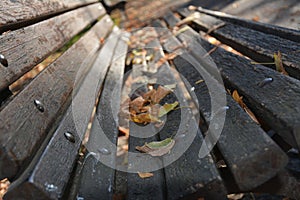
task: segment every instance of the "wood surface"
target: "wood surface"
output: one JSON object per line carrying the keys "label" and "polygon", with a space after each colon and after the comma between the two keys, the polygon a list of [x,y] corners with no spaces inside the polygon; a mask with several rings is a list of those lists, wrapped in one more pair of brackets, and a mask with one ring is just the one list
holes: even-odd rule
{"label": "wood surface", "polygon": [[[0,128],[1,135],[0,140],[1,169],[0,174],[0,178],[14,178],[23,169],[28,165],[31,158],[39,148],[42,142],[47,136],[52,127],[62,118],[62,114],[67,108],[72,96],[72,92],[80,78],[84,76],[92,59],[97,51],[101,47],[100,39],[104,37],[109,33],[113,23],[107,15],[66,52],[46,69],[41,73],[0,112],[0,119],[1,123]],[[36,100],[41,102],[44,112],[41,112],[34,103]]]}
{"label": "wood surface", "polygon": [[48,56],[55,52],[65,44],[73,37],[94,21],[99,17],[105,15],[105,10],[101,4],[95,4],[89,6],[77,9],[36,24],[14,31],[9,32],[0,36],[0,53],[8,60],[8,67],[0,66],[0,90],[2,90],[8,86],[34,67]]}

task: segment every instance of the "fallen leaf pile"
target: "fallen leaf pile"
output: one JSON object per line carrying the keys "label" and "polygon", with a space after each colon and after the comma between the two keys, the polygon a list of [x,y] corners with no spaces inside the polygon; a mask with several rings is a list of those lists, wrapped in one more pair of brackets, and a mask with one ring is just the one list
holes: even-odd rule
{"label": "fallen leaf pile", "polygon": [[153,88],[144,94],[134,99],[129,102],[129,107],[130,117],[132,121],[140,124],[155,123],[159,123],[163,122],[159,119],[167,114],[178,106],[179,103],[176,100],[174,103],[168,104],[167,103],[162,106],[159,104],[162,99],[173,91],[171,87],[174,87],[174,85],[169,85],[171,86],[160,86],[156,89]]}

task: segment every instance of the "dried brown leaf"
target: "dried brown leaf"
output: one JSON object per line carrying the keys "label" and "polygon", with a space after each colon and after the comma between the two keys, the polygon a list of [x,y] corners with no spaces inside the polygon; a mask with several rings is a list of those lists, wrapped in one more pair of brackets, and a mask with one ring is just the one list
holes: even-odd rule
{"label": "dried brown leaf", "polygon": [[149,178],[154,176],[154,174],[153,173],[143,172],[138,172],[139,177],[143,179],[145,178]]}
{"label": "dried brown leaf", "polygon": [[140,113],[140,110],[143,108],[145,101],[143,97],[140,96],[131,101],[129,105],[130,106],[130,110],[131,114],[133,109],[136,113]]}
{"label": "dried brown leaf", "polygon": [[157,117],[153,116],[149,113],[143,113],[136,115],[132,115],[131,117],[132,121],[138,123],[143,124],[156,122],[160,123],[161,122]]}
{"label": "dried brown leaf", "polygon": [[245,106],[244,101],[243,103],[242,97],[238,94],[237,90],[234,90],[232,94],[233,99],[237,102],[238,102],[241,107],[244,108]]}
{"label": "dried brown leaf", "polygon": [[289,75],[288,74],[285,69],[282,62],[282,56],[280,51],[278,51],[277,55],[275,52],[274,55],[274,60],[276,68],[277,71],[280,72],[285,75]]}
{"label": "dried brown leaf", "polygon": [[172,92],[173,91],[169,89],[161,86],[159,86],[156,91],[157,92],[154,92],[151,96],[151,100],[153,104],[156,104],[160,102],[164,97]]}
{"label": "dried brown leaf", "polygon": [[241,106],[250,117],[252,120],[258,124],[259,124],[259,123],[255,115],[254,114],[247,106],[243,101],[242,98],[244,97],[242,97],[238,94],[237,90],[234,90],[232,94],[233,99]]}

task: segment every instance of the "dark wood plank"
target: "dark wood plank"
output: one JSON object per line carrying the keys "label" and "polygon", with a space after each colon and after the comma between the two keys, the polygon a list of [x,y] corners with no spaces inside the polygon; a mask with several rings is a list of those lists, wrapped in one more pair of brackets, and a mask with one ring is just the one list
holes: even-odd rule
{"label": "dark wood plank", "polygon": [[[213,60],[220,71],[220,72],[225,84],[229,87],[234,89],[238,89],[238,92],[243,96],[246,103],[259,119],[265,122],[285,140],[291,145],[298,148],[299,142],[299,138],[297,137],[299,128],[299,114],[300,108],[297,102],[300,100],[299,91],[299,81],[290,77],[282,75],[273,70],[260,65],[251,65],[247,59],[225,51],[225,50],[219,48],[210,55]],[[192,30],[193,35],[190,35],[190,40],[199,44],[207,51],[211,50],[214,47],[200,38],[199,34]],[[273,82],[262,87],[261,84],[266,78],[272,78]],[[198,46],[190,44],[191,50],[191,53],[196,53],[192,49]],[[250,79],[246,77],[252,77]]]}
{"label": "dark wood plank", "polygon": [[258,22],[253,21],[244,19],[231,15],[222,12],[205,9],[201,7],[196,8],[199,12],[207,14],[218,18],[222,20],[226,21],[248,28],[262,32],[269,34],[270,34],[296,42],[300,42],[300,31],[295,30],[283,27],[275,26],[275,25]]}
{"label": "dark wood plank", "polygon": [[[157,133],[159,129],[154,126],[154,124],[150,124],[146,126],[141,126],[130,121],[129,128],[130,132],[129,143],[128,168],[127,182],[128,191],[127,198],[129,200],[138,200],[161,199],[165,199],[166,195],[164,175],[163,166],[163,161],[158,157],[153,157],[149,155],[143,154],[136,150],[136,146],[143,146],[147,142],[160,141]],[[138,39],[141,44],[144,45],[144,50],[147,51],[147,55],[153,55],[153,60],[147,63],[150,69],[141,64],[133,64],[132,71],[130,75],[134,81],[131,87],[131,94],[136,93],[146,87],[150,77],[144,74],[154,69],[153,69],[155,64],[160,57],[160,52],[153,49],[151,42],[145,45],[143,35],[141,38],[138,33],[133,34],[133,36]],[[144,172],[152,173],[153,177],[143,179],[139,177],[138,172]]]}
{"label": "dark wood plank", "polygon": [[[113,49],[117,42],[118,37],[114,31],[107,40],[96,59],[92,67],[78,91],[67,111],[58,128],[55,132],[46,148],[36,165],[33,162],[34,168],[29,167],[23,175],[15,182],[11,186],[9,191],[6,196],[6,199],[11,199],[24,198],[30,196],[34,197],[30,199],[39,199],[42,194],[46,195],[48,199],[61,199],[66,188],[74,167],[78,155],[78,151],[85,133],[101,86],[104,80],[113,52]],[[64,133],[71,133],[74,137],[75,141],[73,143],[67,140]],[[22,194],[26,194],[26,196],[19,196]]]}
{"label": "dark wood plank", "polygon": [[[178,84],[174,91],[175,96],[171,97],[167,100],[169,103],[173,102],[177,99],[183,109],[173,111],[168,115],[166,123],[163,128],[159,133],[159,136],[161,140],[171,137],[175,138],[176,142],[175,145],[169,154],[162,156],[164,167],[167,190],[167,199],[190,198],[197,198],[202,197],[210,199],[225,199],[226,189],[225,189],[221,178],[214,164],[211,156],[209,153],[203,157],[199,157],[199,151],[203,142],[203,137],[191,109],[189,108],[190,102],[185,98],[186,89],[177,82],[173,72],[172,72],[168,63],[164,63],[157,71],[156,76],[159,83],[166,84],[176,83]],[[159,49],[162,58],[165,56],[158,41],[155,40],[152,48]],[[160,35],[163,30],[157,28],[156,32]]]}
{"label": "dark wood plank", "polygon": [[1,66],[0,75],[0,90],[1,90],[8,86],[39,63],[49,55],[57,50],[73,37],[99,17],[105,14],[105,10],[101,4],[96,4],[75,10],[53,18],[25,28],[7,33],[0,36],[0,52],[8,60],[8,67]]}
{"label": "dark wood plank", "polygon": [[[287,157],[284,153],[267,135],[240,107],[229,95],[226,95],[228,109],[226,112],[226,120],[220,137],[217,144],[226,162],[234,177],[236,182],[241,189],[248,190],[256,187],[273,177],[287,165]],[[192,30],[190,29],[177,36],[184,42],[189,45],[191,52],[204,53],[199,57],[198,66],[193,65],[190,60],[192,59],[186,51],[178,52],[181,56],[176,57],[173,61],[176,68],[187,80],[192,87],[193,87],[199,103],[199,109],[208,124],[212,123],[211,91],[209,91],[205,81],[207,79],[207,84],[211,83],[206,74],[200,74],[202,70],[206,71],[206,69],[197,70],[198,67],[202,68],[203,63],[210,65],[216,68],[210,59],[200,58],[206,54],[201,47],[194,39]],[[170,35],[170,39],[164,44],[165,48],[172,52],[172,45],[177,44],[177,46],[182,45],[174,36]],[[168,24],[176,22],[176,18],[169,15],[165,20]],[[198,84],[195,83],[201,79],[205,82]],[[221,90],[225,93],[225,88],[221,86]],[[197,44],[201,48],[196,48]],[[248,145],[250,141],[252,145]]]}
{"label": "dark wood plank", "polygon": [[269,181],[259,187],[254,189],[253,191],[259,193],[265,193],[282,195],[288,197],[292,199],[299,199],[300,197],[300,192],[299,194],[300,188],[300,180],[298,179],[287,171],[288,170],[283,170],[275,177]]}
{"label": "dark wood plank", "polygon": [[[118,117],[117,117],[120,105],[122,82],[123,84],[123,76],[128,45],[127,45],[129,34],[123,32],[118,38],[119,40],[113,55],[112,62],[108,73],[105,82],[97,108],[96,115],[93,125],[93,130],[90,135],[88,143],[86,147],[88,151],[85,158],[77,197],[85,199],[112,199],[114,190],[117,144],[118,130]],[[111,48],[110,51],[114,51]]]}
{"label": "dark wood plank", "polygon": [[0,128],[1,135],[0,140],[1,167],[0,178],[7,177],[11,179],[25,166],[36,151],[51,128],[53,124],[61,118],[61,113],[66,109],[72,93],[73,89],[78,81],[85,73],[88,69],[87,66],[101,45],[99,40],[104,37],[109,33],[113,23],[107,15],[98,23],[85,35],[65,53],[38,76],[1,111],[0,116],[1,123]]}
{"label": "dark wood plank", "polygon": [[[300,59],[298,49],[299,51],[299,41],[295,42],[276,36],[257,31],[227,22],[225,22],[212,16],[201,13],[198,12],[199,16],[193,20],[193,25],[197,30],[201,30],[206,32],[212,30],[218,25],[222,24],[224,25],[209,33],[214,37],[221,41],[221,42],[230,46],[243,54],[256,61],[264,63],[267,62],[274,62],[273,54],[279,51],[282,53],[282,58],[283,64],[286,70],[290,76],[300,79]],[[180,14],[186,17],[192,13],[186,9],[180,11]],[[275,65],[265,65],[269,67],[275,68]]]}
{"label": "dark wood plank", "polygon": [[65,11],[89,4],[99,2],[96,0],[70,0],[66,1],[48,0],[42,1],[36,0],[32,1],[28,0],[23,1],[19,1],[3,0],[2,5],[0,9],[0,32],[12,29],[12,25],[24,26],[27,22],[38,19],[43,19],[52,15],[61,13],[61,12]]}

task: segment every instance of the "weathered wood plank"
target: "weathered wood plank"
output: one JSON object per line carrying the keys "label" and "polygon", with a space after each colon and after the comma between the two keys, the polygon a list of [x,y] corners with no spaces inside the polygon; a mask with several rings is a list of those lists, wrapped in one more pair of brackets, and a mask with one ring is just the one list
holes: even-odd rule
{"label": "weathered wood plank", "polygon": [[[203,158],[199,157],[199,151],[203,143],[203,139],[197,123],[191,110],[189,102],[184,95],[185,88],[178,84],[173,71],[172,72],[168,63],[165,63],[159,67],[156,76],[159,83],[166,84],[177,83],[178,85],[174,90],[175,97],[170,96],[167,102],[171,103],[177,100],[180,102],[180,107],[184,107],[184,109],[176,110],[172,112],[168,115],[166,123],[159,133],[159,136],[161,140],[171,137],[175,138],[176,142],[175,145],[169,154],[162,156],[163,160],[167,190],[167,199],[190,198],[197,198],[202,197],[210,199],[225,199],[226,189],[209,153],[205,156]],[[161,58],[165,56],[158,41],[154,40],[153,48],[159,49]],[[164,30],[157,29],[158,35],[162,31],[164,36]]]}
{"label": "weathered wood plank", "polygon": [[199,12],[207,14],[228,22],[248,28],[262,32],[269,34],[270,34],[296,42],[300,42],[300,33],[299,31],[283,27],[280,27],[275,25],[258,22],[253,21],[244,19],[231,15],[222,12],[205,9],[201,7],[196,8]]}
{"label": "weathered wood plank", "polygon": [[[125,60],[127,53],[127,47],[128,33],[122,32],[120,37],[116,38],[118,41],[115,51],[113,53],[112,62],[108,74],[107,74],[97,109],[95,119],[93,125],[93,130],[90,135],[88,143],[86,147],[88,151],[86,155],[82,172],[78,193],[78,197],[85,199],[112,199],[114,190],[117,144],[118,132],[118,117],[117,117],[120,105],[121,91],[123,79],[123,75],[125,66]],[[113,52],[113,49],[108,50]]]}
{"label": "weathered wood plank", "polygon": [[[11,186],[6,198],[7,199],[17,199],[25,196],[18,196],[25,193],[27,198],[31,194],[34,198],[30,199],[39,199],[41,194],[45,194],[48,199],[61,199],[66,188],[76,161],[78,155],[78,151],[87,128],[100,88],[102,85],[107,70],[110,63],[110,57],[112,57],[114,45],[115,47],[117,40],[116,30],[114,31],[107,40],[96,59],[92,67],[78,91],[67,111],[58,128],[55,132],[45,150],[37,163],[33,169],[28,168],[21,178],[16,181]],[[66,139],[65,133],[71,133],[75,139],[74,144]]]}
{"label": "weathered wood plank", "polygon": [[68,0],[64,1],[54,0],[46,0],[42,1],[38,0],[25,0],[21,1],[19,0],[15,1],[7,0],[3,0],[0,9],[0,32],[7,30],[10,30],[10,26],[18,24],[18,25],[22,26],[21,24],[33,20],[38,19],[42,19],[46,17],[66,11],[78,7],[98,2],[97,0]]}
{"label": "weathered wood plank", "polygon": [[[274,143],[258,125],[254,123],[251,119],[229,95],[226,95],[228,109],[226,112],[226,118],[222,132],[217,144],[222,154],[238,185],[242,189],[253,189],[276,175],[276,173],[283,169],[287,162],[287,158],[283,151]],[[200,58],[205,55],[200,43],[199,45],[194,39],[192,29],[188,29],[183,33],[178,35],[182,42],[185,42],[191,52],[196,52],[204,55],[199,55],[198,59],[199,65],[195,67],[191,62],[188,54],[183,50],[177,54],[181,54],[173,60],[174,64],[181,75],[183,75],[194,89],[196,95],[199,103],[199,109],[207,123],[211,123],[212,119],[211,94],[206,83],[205,85],[206,74],[200,74],[201,71],[206,69],[197,70],[198,67],[203,68],[203,63],[207,63],[207,65],[214,65],[210,59]],[[174,51],[171,46],[175,44],[179,47],[181,44],[174,36],[170,35],[170,39],[163,45],[170,51]],[[176,18],[169,15],[168,17],[164,18],[168,24],[176,24]],[[203,83],[197,84],[198,80],[203,80]],[[244,145],[251,141],[252,145]],[[221,86],[224,93],[226,93],[224,88]]]}
{"label": "weathered wood plank", "polygon": [[14,178],[28,163],[30,159],[37,150],[53,124],[60,118],[61,112],[65,110],[70,99],[73,90],[76,83],[88,68],[86,67],[93,57],[101,45],[99,40],[108,34],[113,24],[109,17],[105,17],[98,23],[85,35],[64,54],[39,75],[0,112],[0,133],[1,131],[0,142],[1,148],[0,152],[1,158],[0,177]]}
{"label": "weathered wood plank", "polygon": [[49,55],[60,48],[74,36],[99,17],[105,14],[105,10],[101,4],[96,4],[75,10],[53,18],[25,28],[7,33],[0,36],[0,52],[8,61],[8,67],[1,66],[0,75],[0,90],[2,90],[30,70]]}
{"label": "weathered wood plank", "polygon": [[[256,61],[264,63],[269,62],[274,62],[274,53],[281,52],[283,64],[286,70],[290,76],[300,79],[300,72],[299,41],[295,42],[273,35],[268,34],[223,21],[214,17],[198,12],[199,16],[193,20],[193,25],[197,30],[201,30],[206,32],[211,31],[210,36],[211,35],[219,40],[223,43],[228,45],[232,47],[243,54]],[[180,11],[180,14],[186,17],[192,13],[186,9]],[[265,65],[269,67],[275,68],[275,65]],[[214,27],[220,26],[218,25],[223,25],[218,28],[214,31]]]}
{"label": "weathered wood plank", "polygon": [[[162,160],[158,157],[153,157],[149,155],[143,154],[136,150],[136,146],[143,146],[147,142],[160,141],[157,133],[159,129],[154,126],[154,124],[150,124],[146,126],[141,126],[130,121],[129,128],[130,132],[129,143],[128,170],[133,173],[128,173],[127,178],[128,185],[128,189],[127,200],[140,200],[161,199],[165,199],[166,196],[164,174],[163,169],[163,164]],[[147,87],[147,83],[144,81],[149,81],[149,76],[144,76],[144,73],[151,71],[141,64],[133,64],[132,69],[130,76],[135,80],[140,80],[134,82],[131,87],[131,94],[135,94],[142,90],[143,88]],[[147,55],[153,55],[153,60],[152,60],[146,64],[153,69],[155,62],[161,57],[158,57],[160,53],[154,50],[151,44],[144,44],[143,39],[139,37],[139,36],[136,32],[133,36],[139,39],[141,43],[145,46],[143,50],[147,51]],[[138,176],[137,172],[151,172],[153,175],[153,177],[143,179]],[[149,168],[156,169],[158,170],[150,171]]]}
{"label": "weathered wood plank", "polygon": [[[260,65],[251,65],[247,59],[225,51],[225,50],[219,48],[210,55],[217,66],[225,83],[229,88],[237,89],[240,94],[245,97],[245,102],[256,115],[260,119],[265,122],[285,140],[291,145],[297,148],[299,144],[298,134],[299,126],[299,114],[300,108],[297,102],[300,100],[299,91],[300,93],[299,81],[290,77],[282,75],[273,70]],[[207,51],[211,50],[214,47],[200,38],[199,34],[192,30],[193,34],[189,37],[195,44],[195,41],[203,47]],[[261,83],[267,78],[272,78],[273,82],[262,86]],[[193,48],[198,46],[191,43],[189,46]],[[191,51],[192,54],[195,51]],[[246,77],[252,77],[250,79]]]}

